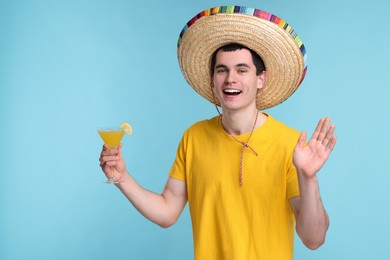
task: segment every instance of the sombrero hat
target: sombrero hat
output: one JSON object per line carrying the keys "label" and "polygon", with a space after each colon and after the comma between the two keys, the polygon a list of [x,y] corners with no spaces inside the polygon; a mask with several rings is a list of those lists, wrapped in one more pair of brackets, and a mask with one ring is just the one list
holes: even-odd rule
{"label": "sombrero hat", "polygon": [[[306,50],[301,40],[291,26],[277,16],[261,10],[240,6],[219,6],[200,12],[187,23],[180,34],[177,52],[180,67],[185,78],[191,87],[198,93],[212,103],[214,103],[213,95],[211,87],[210,66],[212,54],[220,47],[230,43],[239,43],[258,53],[263,60],[267,71],[267,77],[264,87],[257,92],[257,106],[259,110],[270,108],[284,101],[296,91],[306,74]],[[216,105],[220,106],[219,101],[215,100]]]}

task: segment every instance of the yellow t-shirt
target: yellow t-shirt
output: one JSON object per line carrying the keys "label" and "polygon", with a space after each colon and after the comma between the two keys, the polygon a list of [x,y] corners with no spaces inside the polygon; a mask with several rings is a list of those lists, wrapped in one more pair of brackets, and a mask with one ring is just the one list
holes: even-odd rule
{"label": "yellow t-shirt", "polygon": [[[299,191],[296,170],[292,162],[292,153],[300,133],[288,127],[268,115],[264,124],[253,132],[249,145],[258,153],[257,157],[249,148],[245,149],[243,159],[243,186],[239,184],[240,155],[242,146],[224,131],[222,127],[220,117],[216,117],[196,123],[186,130],[179,145],[176,157],[169,176],[186,182],[189,206],[192,222],[195,259],[246,260],[285,260],[292,259],[294,239],[294,215],[289,203],[289,199],[299,195]],[[241,141],[246,141],[250,133],[235,137]]]}

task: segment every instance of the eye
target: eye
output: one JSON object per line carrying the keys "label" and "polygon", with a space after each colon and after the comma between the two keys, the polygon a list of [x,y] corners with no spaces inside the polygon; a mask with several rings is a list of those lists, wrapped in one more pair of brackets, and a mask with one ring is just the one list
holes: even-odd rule
{"label": "eye", "polygon": [[240,74],[246,73],[248,71],[245,69],[239,69],[238,72]]}
{"label": "eye", "polygon": [[228,71],[224,68],[218,68],[216,71],[216,73],[220,74],[225,73]]}

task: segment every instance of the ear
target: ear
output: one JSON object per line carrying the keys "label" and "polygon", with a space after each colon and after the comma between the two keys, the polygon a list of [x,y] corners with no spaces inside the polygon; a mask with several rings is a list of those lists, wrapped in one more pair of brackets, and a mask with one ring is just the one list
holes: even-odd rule
{"label": "ear", "polygon": [[266,80],[266,71],[264,71],[257,76],[258,78],[258,87],[256,88],[260,89],[263,88]]}
{"label": "ear", "polygon": [[211,80],[210,83],[210,88],[213,96],[215,99],[216,91],[216,90],[213,83],[213,80]]}

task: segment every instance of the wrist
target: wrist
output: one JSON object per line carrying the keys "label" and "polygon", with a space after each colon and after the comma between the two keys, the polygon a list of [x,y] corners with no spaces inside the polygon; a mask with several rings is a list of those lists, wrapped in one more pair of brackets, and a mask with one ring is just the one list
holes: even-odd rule
{"label": "wrist", "polygon": [[314,173],[315,174],[308,173],[301,171],[297,170],[297,174],[300,181],[304,181],[304,182],[309,184],[310,183],[316,183],[318,182],[318,178],[316,174]]}
{"label": "wrist", "polygon": [[125,183],[128,182],[127,175],[128,177],[128,174],[126,170],[123,173],[122,171],[117,173],[120,173],[118,174],[118,178],[120,182],[115,185],[118,187],[122,186],[120,185]]}

